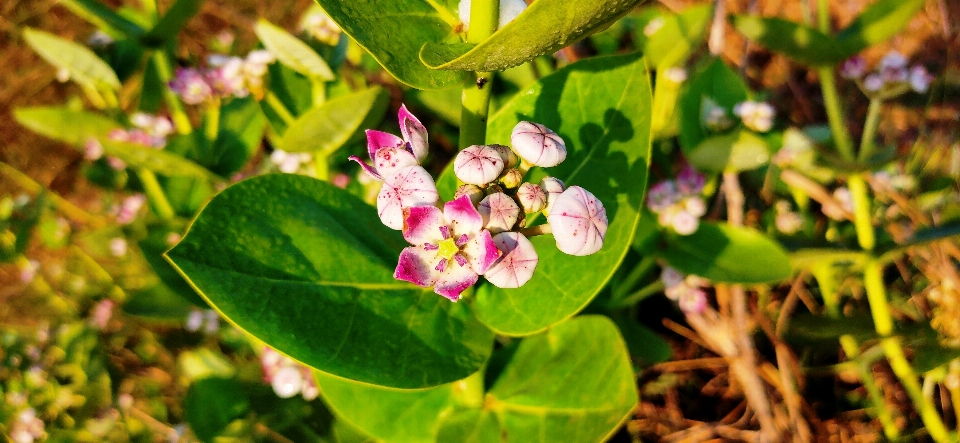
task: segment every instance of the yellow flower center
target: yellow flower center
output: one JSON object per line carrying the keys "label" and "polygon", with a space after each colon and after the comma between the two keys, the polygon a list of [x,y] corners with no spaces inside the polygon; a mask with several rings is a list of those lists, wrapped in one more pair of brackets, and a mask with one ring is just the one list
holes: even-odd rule
{"label": "yellow flower center", "polygon": [[438,249],[437,253],[439,256],[448,260],[452,259],[454,255],[458,253],[460,248],[456,244],[454,238],[450,238],[442,240],[438,244]]}

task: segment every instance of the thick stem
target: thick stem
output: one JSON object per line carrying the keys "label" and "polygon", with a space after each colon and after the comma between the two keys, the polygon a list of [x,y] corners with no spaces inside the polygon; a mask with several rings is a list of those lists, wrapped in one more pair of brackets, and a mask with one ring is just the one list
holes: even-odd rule
{"label": "thick stem", "polygon": [[169,220],[175,217],[175,212],[153,172],[143,168],[137,169],[138,176],[144,188],[145,193],[150,201],[151,205],[161,220]]}
{"label": "thick stem", "polygon": [[829,0],[818,0],[818,6],[817,10],[818,22],[819,30],[827,35],[831,34],[830,24],[829,9]]}
{"label": "thick stem", "polygon": [[174,75],[166,53],[158,50],[153,52],[152,59],[157,70],[158,76],[164,85],[163,90],[163,95],[169,109],[170,114],[177,132],[182,135],[190,134],[193,130],[192,126],[181,102],[175,93],[167,86],[172,79]]}
{"label": "thick stem", "polygon": [[[493,72],[476,72],[465,81],[462,94],[460,150],[472,145],[481,145],[485,143],[486,135],[487,118],[492,88],[489,84],[493,76]],[[467,34],[467,42],[477,44],[487,39],[496,31],[499,18],[499,0],[475,0],[471,2],[470,17],[470,23]]]}
{"label": "thick stem", "polygon": [[878,98],[873,98],[870,102],[861,141],[858,159],[862,162],[867,160],[873,153],[875,146],[874,140],[879,124],[882,100]]}

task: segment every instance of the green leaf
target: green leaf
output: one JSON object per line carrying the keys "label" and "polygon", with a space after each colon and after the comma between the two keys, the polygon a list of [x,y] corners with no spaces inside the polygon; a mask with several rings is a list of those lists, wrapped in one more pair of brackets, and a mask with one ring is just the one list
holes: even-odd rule
{"label": "green leaf", "polygon": [[167,11],[156,25],[142,39],[146,44],[156,47],[173,40],[190,20],[198,13],[203,3],[203,0],[177,0]]}
{"label": "green leaf", "polygon": [[847,55],[836,41],[831,37],[811,27],[778,18],[766,18],[754,16],[738,15],[731,17],[732,25],[748,39],[807,66],[817,67],[832,66],[846,59]]}
{"label": "green leaf", "polygon": [[130,315],[154,320],[167,321],[181,325],[192,309],[195,309],[195,305],[188,301],[182,296],[164,284],[159,283],[143,289],[134,291],[123,305],[123,312]]}
{"label": "green leaf", "polygon": [[768,162],[771,156],[765,140],[753,132],[746,130],[740,130],[732,133],[710,137],[704,140],[692,151],[686,155],[691,165],[702,171],[721,172],[730,170],[738,172],[756,169]]}
{"label": "green leaf", "polygon": [[689,236],[669,235],[659,253],[670,265],[685,274],[693,274],[715,282],[752,284],[779,282],[789,277],[792,271],[789,258],[780,245],[763,234],[752,229],[732,226],[727,224],[701,223],[697,231]]}
{"label": "green leaf", "polygon": [[882,42],[899,33],[911,19],[925,4],[925,0],[878,0],[862,12],[845,28],[835,36],[844,54],[848,57],[860,52],[868,47]]}
{"label": "green leaf", "polygon": [[360,46],[367,51],[392,75],[405,84],[420,89],[442,89],[460,85],[465,77],[463,73],[431,70],[420,62],[418,52],[425,42],[442,42],[454,34],[454,28],[459,25],[455,1],[439,2],[435,0],[394,0],[387,2],[380,0],[355,0],[347,2],[339,0],[316,0],[326,13]]}
{"label": "green leaf", "polygon": [[606,317],[584,316],[561,323],[543,333],[523,339],[488,393],[483,393],[482,374],[478,373],[464,380],[427,390],[401,391],[366,385],[319,374],[318,381],[325,399],[340,419],[376,438],[395,443],[440,442],[479,442],[499,441],[502,435],[510,435],[510,441],[535,442],[570,441],[601,441],[612,432],[638,401],[632,370],[625,346],[614,325]]}
{"label": "green leaf", "polygon": [[539,263],[532,279],[523,287],[516,289],[500,289],[486,284],[477,291],[475,306],[478,318],[501,335],[526,335],[540,331],[573,315],[589,303],[610,278],[628,250],[639,218],[649,168],[651,91],[645,61],[638,53],[594,58],[576,63],[547,76],[509,102],[490,120],[487,142],[510,145],[510,133],[519,120],[528,120],[543,124],[557,132],[567,144],[567,161],[545,172],[571,185],[583,186],[603,202],[610,222],[603,248],[595,254],[585,257],[570,256],[558,251],[551,235],[531,238],[539,254]]}
{"label": "green leaf", "polygon": [[301,116],[288,127],[281,142],[281,149],[288,152],[320,152],[327,155],[337,150],[350,140],[354,134],[362,128],[372,126],[363,124],[371,119],[381,120],[389,102],[389,95],[381,87],[373,87],[368,89],[331,99]]}
{"label": "green leaf", "polygon": [[529,61],[541,55],[553,53],[590,35],[605,28],[633,9],[641,0],[591,1],[570,2],[565,0],[539,0],[529,5],[518,17],[477,45],[463,43],[455,44],[441,44],[437,42],[426,42],[420,51],[419,57],[424,64],[433,69],[469,71],[500,71]]}
{"label": "green leaf", "polygon": [[620,315],[613,318],[623,337],[631,356],[639,360],[642,365],[651,365],[669,360],[672,355],[672,350],[669,344],[655,332],[652,330],[625,315]]}
{"label": "green leaf", "polygon": [[220,177],[194,162],[162,149],[155,149],[132,143],[120,142],[108,140],[101,140],[105,155],[115,157],[125,162],[128,166],[144,168],[162,175],[170,177],[191,177],[202,178],[214,182],[222,182],[224,178]]}
{"label": "green leaf", "polygon": [[713,15],[712,4],[701,5],[689,7],[679,14],[663,16],[663,26],[648,38],[644,46],[644,53],[652,65],[658,70],[675,66],[682,66],[691,53],[702,44]]}
{"label": "green leaf", "polygon": [[950,220],[937,226],[922,228],[917,230],[911,237],[907,239],[901,244],[894,244],[888,243],[879,245],[878,250],[883,259],[889,260],[901,253],[905,252],[907,248],[921,246],[934,242],[949,239],[955,237],[960,237],[960,220]]}
{"label": "green leaf", "polygon": [[114,10],[97,0],[60,0],[59,3],[75,14],[93,24],[116,39],[124,36],[129,37],[140,37],[145,31],[140,26],[115,12]]}
{"label": "green leaf", "polygon": [[732,110],[737,103],[745,101],[748,97],[748,89],[742,78],[719,58],[715,58],[701,71],[693,77],[680,97],[677,110],[679,117],[680,132],[679,139],[684,152],[688,153],[694,150],[704,139],[708,138],[711,134],[702,124],[702,109],[705,99],[710,99],[719,106],[724,108],[733,119]]}
{"label": "green leaf", "polygon": [[216,436],[227,427],[230,422],[245,415],[250,408],[250,401],[244,394],[246,388],[238,381],[233,379],[212,377],[199,380],[192,384],[184,401],[185,419],[198,438],[204,442],[213,442]]}
{"label": "green leaf", "polygon": [[266,120],[256,100],[251,97],[241,98],[235,98],[222,106],[218,136],[213,146],[214,161],[209,165],[212,171],[222,176],[228,177],[243,168],[256,153],[261,145],[266,125]]}
{"label": "green leaf", "polygon": [[466,304],[453,304],[429,291],[392,278],[399,252],[406,244],[399,232],[383,227],[373,208],[341,189],[309,177],[290,175],[267,175],[245,180],[221,192],[201,211],[181,242],[165,256],[207,301],[235,325],[296,360],[333,375],[372,384],[400,388],[426,388],[461,379],[477,371],[491,353],[492,334],[474,319]]}
{"label": "green leaf", "polygon": [[116,74],[106,63],[87,47],[46,32],[26,27],[23,32],[24,38],[30,47],[47,61],[59,69],[67,71],[72,79],[81,84],[100,89],[118,90],[121,86]]}
{"label": "green leaf", "polygon": [[334,74],[321,56],[308,45],[283,29],[261,18],[254,27],[254,31],[264,46],[274,54],[280,62],[294,70],[312,79],[322,81],[331,81],[335,79]]}

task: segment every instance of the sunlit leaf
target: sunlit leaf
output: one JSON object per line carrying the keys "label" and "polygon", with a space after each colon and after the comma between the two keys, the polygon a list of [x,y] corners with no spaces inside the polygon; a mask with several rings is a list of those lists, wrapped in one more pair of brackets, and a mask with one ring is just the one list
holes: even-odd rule
{"label": "sunlit leaf", "polygon": [[265,47],[273,53],[281,63],[302,74],[309,78],[324,81],[330,81],[336,78],[325,61],[308,45],[298,38],[292,35],[283,29],[261,18],[254,27],[256,34]]}
{"label": "sunlit leaf", "polygon": [[789,258],[784,250],[773,240],[758,231],[742,227],[735,227],[725,223],[706,223],[702,222],[696,232],[687,236],[675,235],[667,236],[659,254],[671,266],[686,274],[691,274],[706,278],[714,282],[733,283],[769,283],[782,281],[790,276],[792,269]]}
{"label": "sunlit leaf", "polygon": [[834,65],[844,60],[847,56],[835,39],[811,27],[779,18],[766,18],[754,16],[736,15],[731,18],[734,27],[748,39],[772,51],[779,53],[800,63],[815,67]]}
{"label": "sunlit leaf", "polygon": [[692,151],[687,154],[688,162],[700,171],[722,172],[730,170],[735,171],[745,171],[755,169],[767,163],[770,158],[770,152],[764,139],[749,130],[740,130],[729,134],[713,136],[704,140]]}
{"label": "sunlit leaf", "polygon": [[101,59],[87,47],[46,32],[25,27],[23,34],[25,40],[40,56],[57,68],[69,73],[70,78],[81,84],[96,88],[116,90],[120,88],[120,83],[115,72]]}
{"label": "sunlit leaf", "polygon": [[[389,101],[389,96],[381,87],[373,87],[368,89],[331,99],[301,116],[290,125],[285,131],[280,148],[288,152],[320,152],[327,154],[334,152],[342,146],[363,127],[375,126],[383,116]],[[376,120],[369,124],[365,124],[369,120]]]}
{"label": "sunlit leaf", "polygon": [[880,0],[873,3],[862,12],[845,28],[835,36],[846,56],[851,56],[869,47],[882,42],[899,33],[926,2],[922,0]]}

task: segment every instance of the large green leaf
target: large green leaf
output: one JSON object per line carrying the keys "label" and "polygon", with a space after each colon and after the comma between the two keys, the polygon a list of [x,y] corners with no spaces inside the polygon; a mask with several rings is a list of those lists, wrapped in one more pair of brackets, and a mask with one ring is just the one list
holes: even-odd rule
{"label": "large green leaf", "polygon": [[658,254],[672,266],[686,274],[694,274],[708,279],[714,282],[733,283],[766,283],[782,281],[790,276],[792,269],[789,258],[781,246],[763,234],[752,229],[732,226],[728,224],[701,223],[697,231],[689,236],[674,235],[666,236],[666,241]]}
{"label": "large green leaf", "polygon": [[216,196],[197,217],[181,242],[165,255],[206,300],[235,325],[291,357],[324,372],[361,382],[399,388],[426,388],[461,379],[477,371],[490,354],[493,335],[474,319],[466,304],[454,304],[426,290],[392,278],[399,252],[406,244],[399,232],[383,227],[374,209],[345,191],[313,178],[291,175],[266,175],[239,182]]}
{"label": "large green leaf", "polygon": [[681,96],[678,105],[680,131],[679,138],[683,150],[688,153],[693,150],[705,139],[712,134],[702,125],[702,107],[706,99],[711,100],[731,115],[733,107],[738,103],[744,101],[748,98],[748,89],[742,78],[719,58],[715,58],[689,82]]}
{"label": "large green leaf", "polygon": [[288,152],[321,152],[326,155],[335,151],[345,144],[362,127],[369,116],[378,120],[382,118],[389,101],[389,95],[381,87],[374,87],[339,97],[327,101],[322,105],[306,113],[290,124],[283,136],[280,148]]}
{"label": "large green leaf", "polygon": [[145,31],[140,26],[119,14],[109,7],[105,5],[98,0],[60,0],[59,3],[67,8],[72,12],[96,26],[116,39],[123,37],[140,37]]}
{"label": "large green leaf", "polygon": [[250,401],[245,394],[244,386],[238,381],[234,379],[215,377],[211,377],[196,381],[191,386],[184,401],[185,419],[198,438],[204,442],[213,442],[215,438],[230,422],[247,414],[250,409]]}
{"label": "large green leaf", "polygon": [[812,67],[831,66],[844,60],[847,56],[838,43],[831,37],[811,27],[779,18],[766,18],[754,16],[738,15],[731,18],[734,27],[748,39],[798,62]]}
{"label": "large green leaf", "polygon": [[745,171],[755,169],[767,163],[771,157],[765,140],[753,132],[746,130],[740,130],[728,134],[713,136],[704,140],[692,151],[686,155],[691,165],[702,171],[722,172],[730,170],[735,171]]}
{"label": "large green leaf", "polygon": [[459,25],[456,1],[420,0],[394,0],[386,2],[379,0],[316,0],[326,13],[352,38],[381,64],[385,70],[402,82],[419,89],[441,89],[460,85],[464,78],[463,73],[431,70],[420,62],[418,52],[425,43],[443,41],[454,36],[454,28]]}
{"label": "large green leaf", "polygon": [[254,27],[254,31],[264,46],[274,54],[280,62],[303,75],[309,78],[322,81],[332,81],[335,77],[330,68],[320,55],[308,45],[283,29],[261,18]]}
{"label": "large green leaf", "polygon": [[884,41],[900,32],[909,21],[925,4],[925,0],[879,0],[874,3],[855,18],[853,22],[837,34],[836,38],[845,56],[851,56],[871,46]]}
{"label": "large green leaf", "polygon": [[109,65],[88,48],[84,46],[46,32],[25,27],[23,34],[25,40],[41,57],[56,67],[69,73],[70,78],[83,85],[99,89],[108,89],[117,90],[121,86],[116,74]]}
{"label": "large green leaf", "polygon": [[679,14],[664,16],[662,26],[645,41],[644,52],[653,67],[659,69],[682,65],[690,55],[703,41],[713,15],[712,4],[689,7]]}
{"label": "large green leaf", "polygon": [[571,185],[583,186],[602,201],[610,222],[603,248],[593,255],[582,257],[566,255],[557,249],[552,235],[531,238],[539,255],[539,263],[532,279],[523,287],[516,289],[499,289],[487,284],[477,291],[475,306],[480,320],[499,333],[509,335],[532,334],[573,315],[587,304],[607,282],[628,251],[639,217],[649,168],[651,92],[645,60],[638,54],[594,58],[576,63],[542,79],[503,107],[490,121],[487,142],[509,145],[511,131],[518,121],[527,120],[543,124],[557,132],[567,144],[567,161],[545,172]]}
{"label": "large green leaf", "polygon": [[578,41],[597,31],[605,28],[634,8],[641,0],[576,1],[558,0],[539,0],[534,2],[514,20],[477,45],[465,44],[440,44],[436,42],[426,42],[420,52],[420,60],[433,69],[472,71],[498,71],[522,64],[544,54],[549,54]]}
{"label": "large green leaf", "polygon": [[366,385],[319,374],[318,381],[323,395],[339,418],[376,438],[394,443],[439,442],[479,442],[501,441],[502,435],[510,436],[506,441],[531,442],[574,441],[579,442],[603,441],[626,416],[638,400],[626,347],[613,323],[605,317],[587,316],[572,319],[522,341],[488,392],[484,394],[480,372],[461,381],[427,390],[401,391]]}

